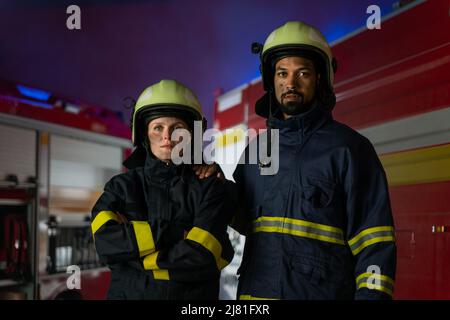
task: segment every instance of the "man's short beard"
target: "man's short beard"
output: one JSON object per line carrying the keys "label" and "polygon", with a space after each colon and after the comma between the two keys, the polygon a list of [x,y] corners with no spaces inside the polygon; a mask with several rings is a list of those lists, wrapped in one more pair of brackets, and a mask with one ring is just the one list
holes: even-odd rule
{"label": "man's short beard", "polygon": [[279,104],[280,108],[283,113],[291,116],[303,113],[309,110],[312,104],[312,101],[307,102],[309,103],[304,103],[303,98],[303,96],[301,101],[289,101],[283,104]]}

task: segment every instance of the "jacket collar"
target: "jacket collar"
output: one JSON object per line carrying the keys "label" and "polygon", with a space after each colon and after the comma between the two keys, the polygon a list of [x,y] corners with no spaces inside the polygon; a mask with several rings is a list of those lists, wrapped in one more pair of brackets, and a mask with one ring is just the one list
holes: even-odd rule
{"label": "jacket collar", "polygon": [[331,112],[325,108],[316,100],[315,101],[311,109],[304,113],[292,116],[292,117],[286,120],[282,119],[281,111],[278,107],[276,114],[267,120],[267,127],[274,129],[279,129],[283,131],[301,131],[305,135],[314,130],[323,124],[323,123],[332,118]]}
{"label": "jacket collar", "polygon": [[171,178],[176,175],[181,175],[185,166],[184,164],[176,165],[170,162],[168,163],[155,158],[147,152],[147,156],[145,161],[144,168],[145,173],[155,177],[166,178]]}

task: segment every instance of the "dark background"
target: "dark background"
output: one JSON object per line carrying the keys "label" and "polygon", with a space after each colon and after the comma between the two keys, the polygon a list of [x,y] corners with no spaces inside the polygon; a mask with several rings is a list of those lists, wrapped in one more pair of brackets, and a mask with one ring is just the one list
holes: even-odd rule
{"label": "dark background", "polygon": [[[317,0],[313,1],[225,0],[139,0],[123,1],[115,0],[93,1],[40,1],[0,0],[0,78],[47,90],[55,94],[106,107],[116,111],[123,110],[127,120],[130,112],[123,108],[123,99],[127,96],[137,97],[144,88],[164,78],[174,78],[191,87],[197,94],[211,126],[214,95],[221,89],[227,91],[259,76],[258,57],[250,53],[250,44],[254,41],[263,42],[272,30],[290,20],[302,20],[319,28],[331,42],[365,25],[367,17],[366,8],[373,4],[379,5],[383,16],[393,11],[395,0]],[[66,26],[68,15],[65,10],[71,3],[81,7],[81,30],[68,30]]]}

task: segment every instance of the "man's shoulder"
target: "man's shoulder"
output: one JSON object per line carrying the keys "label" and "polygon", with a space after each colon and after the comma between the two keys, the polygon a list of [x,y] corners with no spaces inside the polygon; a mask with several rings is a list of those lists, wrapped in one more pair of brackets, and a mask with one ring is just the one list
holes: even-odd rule
{"label": "man's shoulder", "polygon": [[359,159],[359,161],[368,162],[377,159],[377,153],[372,143],[369,139],[358,132],[354,129],[342,123],[333,120],[333,122],[328,128],[330,137],[333,137],[334,142],[333,145],[343,149],[354,159]]}
{"label": "man's shoulder", "polygon": [[338,141],[346,145],[353,146],[372,146],[370,140],[364,136],[354,129],[342,123],[335,120],[331,120],[325,128],[325,130],[329,131]]}

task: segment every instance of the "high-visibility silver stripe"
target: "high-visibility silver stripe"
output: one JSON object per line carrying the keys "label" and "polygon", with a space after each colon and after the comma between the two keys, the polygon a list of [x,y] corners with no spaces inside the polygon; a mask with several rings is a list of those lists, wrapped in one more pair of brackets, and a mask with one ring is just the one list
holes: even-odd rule
{"label": "high-visibility silver stripe", "polygon": [[378,284],[382,287],[388,289],[388,291],[393,292],[394,288],[394,285],[388,281],[382,279],[376,278],[375,277],[373,281],[371,280],[369,284],[369,282],[366,281],[370,278],[368,277],[362,277],[357,283],[357,287],[358,289],[364,286],[365,287],[372,287],[375,289],[377,289]]}
{"label": "high-visibility silver stripe", "polygon": [[386,237],[394,237],[394,232],[392,231],[379,231],[371,233],[365,235],[358,240],[357,242],[350,246],[351,250],[353,251],[360,247],[362,245],[367,241],[375,238]]}
{"label": "high-visibility silver stripe", "polygon": [[292,230],[315,234],[324,236],[337,239],[338,240],[344,241],[343,235],[337,232],[327,231],[315,228],[311,226],[305,226],[288,223],[289,222],[277,221],[264,220],[260,221],[254,222],[254,228],[261,227],[280,227],[288,230]]}
{"label": "high-visibility silver stripe", "polygon": [[[379,280],[380,285],[390,289],[392,290],[395,287],[390,282],[385,280],[376,278],[374,277],[375,280],[372,283],[372,281],[369,283],[375,285],[374,282],[378,282]],[[357,287],[360,287],[361,284],[368,281],[367,280],[371,277],[367,276],[360,279],[359,280],[357,284]]]}

